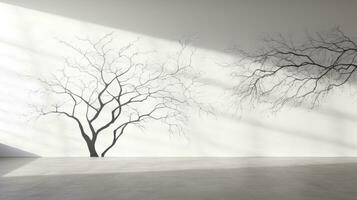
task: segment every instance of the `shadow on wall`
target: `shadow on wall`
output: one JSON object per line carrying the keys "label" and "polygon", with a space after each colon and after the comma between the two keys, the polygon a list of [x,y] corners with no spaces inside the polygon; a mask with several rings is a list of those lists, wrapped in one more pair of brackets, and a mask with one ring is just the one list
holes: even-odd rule
{"label": "shadow on wall", "polygon": [[[51,2],[42,0],[34,1],[14,0],[8,1],[9,3],[77,19],[88,21],[112,27],[141,33],[165,39],[172,39],[177,36],[179,37],[201,28],[202,36],[204,40],[200,46],[210,48],[224,48],[226,42],[233,38],[239,40],[245,40],[251,42],[252,38],[245,37],[239,34],[235,36],[235,31],[239,27],[243,34],[259,32],[260,30],[264,30],[268,32],[273,29],[275,23],[286,29],[291,26],[295,26],[300,22],[288,23],[288,27],[281,20],[294,18],[294,15],[285,19],[285,15],[275,14],[280,20],[271,20],[274,16],[269,15],[273,9],[269,7],[267,12],[250,12],[263,8],[265,3],[260,2],[256,7],[254,3],[244,6],[230,6],[235,2],[227,3],[196,1],[188,3],[182,3],[178,1],[168,3],[163,1],[155,0],[136,2],[138,1],[116,3],[116,1],[106,1],[106,3],[93,1],[65,1]],[[351,149],[357,149],[357,147],[352,141],[336,140],[313,134],[312,132],[305,132],[295,128],[294,129],[276,124],[272,124],[254,119],[248,119],[242,122],[258,128],[267,129],[289,135],[293,135],[298,138],[305,138]],[[356,116],[340,111],[327,109],[320,113],[328,115],[341,119],[356,121]],[[43,52],[3,40],[2,39],[1,43],[21,49],[32,54],[38,54],[42,57],[58,58]],[[223,81],[219,80],[215,77],[202,79],[201,81],[210,85],[222,87],[223,90],[232,86]],[[243,18],[248,14],[257,13],[264,16],[262,17],[255,16],[260,20],[248,20]],[[264,23],[268,21],[274,22],[268,23],[264,26],[257,26],[257,23]],[[220,145],[218,141],[209,145],[214,146]],[[223,7],[232,9],[233,10],[224,11]],[[239,121],[238,118],[233,118],[233,122]],[[329,25],[335,23],[325,20]],[[0,157],[3,152],[7,152],[0,149]],[[333,17],[335,13],[327,12]],[[290,10],[295,8],[290,5]],[[240,10],[245,10],[244,12],[237,12]],[[355,6],[349,5],[350,9]],[[10,87],[19,86],[15,84]],[[26,156],[21,154],[15,156]],[[17,151],[10,151],[11,154]],[[131,13],[135,9],[135,14]],[[234,30],[230,30],[232,25]],[[231,118],[225,114],[226,118]],[[154,140],[152,144],[157,144]],[[84,12],[78,12],[79,9]],[[316,7],[315,3],[312,7]],[[297,27],[296,29],[303,30]],[[244,9],[248,7],[251,9]]]}
{"label": "shadow on wall", "polygon": [[39,157],[38,155],[16,148],[6,145],[0,143],[0,177],[3,175],[8,173],[25,165],[31,162]]}
{"label": "shadow on wall", "polygon": [[0,143],[0,158],[3,157],[40,157],[37,155],[32,153],[16,148],[3,144]]}
{"label": "shadow on wall", "polygon": [[[354,19],[356,15],[354,11],[357,2],[349,1],[343,1],[339,2],[328,0],[318,0],[310,1],[306,0],[294,1],[268,0],[264,1],[232,0],[228,0],[223,3],[215,0],[174,1],[154,0],[143,1],[141,0],[125,0],[115,1],[111,0],[99,1],[88,1],[84,0],[70,1],[22,0],[2,0],[0,1],[14,5],[71,18],[138,33],[169,40],[176,40],[183,36],[199,34],[200,38],[200,42],[199,47],[221,51],[235,43],[237,44],[252,45],[251,37],[261,37],[261,33],[274,32],[281,30],[283,26],[286,31],[305,30],[305,28],[320,28],[324,29],[338,23],[342,26],[354,25]],[[301,10],[305,12],[301,16]]]}

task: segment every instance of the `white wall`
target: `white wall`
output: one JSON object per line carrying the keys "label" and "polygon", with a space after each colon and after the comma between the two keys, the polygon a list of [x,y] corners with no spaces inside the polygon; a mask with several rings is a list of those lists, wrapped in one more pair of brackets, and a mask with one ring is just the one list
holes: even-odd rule
{"label": "white wall", "polygon": [[15,0],[0,4],[0,83],[0,143],[41,156],[87,156],[86,147],[76,127],[69,120],[53,117],[34,121],[29,119],[30,111],[27,104],[45,101],[36,97],[31,91],[42,86],[25,77],[28,75],[35,76],[52,71],[62,66],[64,56],[69,53],[56,39],[72,40],[77,36],[97,37],[109,32],[114,31],[120,41],[124,43],[140,37],[140,46],[145,49],[156,49],[164,53],[172,53],[177,47],[175,40],[186,36],[196,35],[198,39],[193,43],[197,50],[195,58],[195,67],[205,73],[202,81],[207,85],[202,89],[216,108],[215,116],[191,114],[192,119],[188,125],[188,131],[185,136],[168,135],[167,129],[154,125],[143,131],[131,129],[107,156],[357,156],[357,136],[354,131],[357,127],[357,102],[352,93],[354,86],[338,91],[328,98],[321,108],[314,110],[302,108],[288,108],[275,115],[258,112],[237,113],[232,111],[232,100],[227,89],[232,86],[228,70],[216,64],[231,61],[234,57],[223,50],[233,44],[239,44],[243,47],[250,48],[256,46],[258,39],[266,34],[272,34],[280,32],[299,36],[306,30],[326,30],[335,25],[340,25],[348,33],[357,36],[357,28],[354,23],[357,14],[353,9],[357,4],[352,1],[229,1],[225,2],[213,1],[161,1],[157,0],[141,1],[26,1]]}

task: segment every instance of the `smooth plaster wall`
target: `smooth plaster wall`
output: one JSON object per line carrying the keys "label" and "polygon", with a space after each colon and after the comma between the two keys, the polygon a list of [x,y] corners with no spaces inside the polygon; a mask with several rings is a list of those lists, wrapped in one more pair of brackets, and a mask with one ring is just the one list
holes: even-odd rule
{"label": "smooth plaster wall", "polygon": [[145,49],[156,49],[164,53],[174,53],[177,48],[176,40],[186,37],[195,37],[193,45],[197,50],[195,58],[195,67],[204,72],[202,82],[206,84],[202,90],[215,107],[215,116],[193,114],[188,126],[188,130],[184,136],[169,135],[165,129],[157,125],[152,125],[143,131],[131,129],[107,156],[357,156],[357,100],[353,93],[354,86],[340,90],[330,96],[319,109],[311,110],[304,108],[287,108],[276,114],[253,111],[244,113],[232,111],[234,100],[230,98],[229,89],[233,82],[229,78],[229,70],[217,64],[238,59],[225,51],[234,45],[249,49],[256,47],[262,37],[279,33],[299,37],[307,31],[313,32],[329,29],[338,24],[348,34],[357,36],[357,28],[355,24],[357,1],[314,0],[310,1],[255,0],[219,1],[204,0],[182,1],[145,0],[139,1],[75,1],[15,0],[0,3],[0,83],[0,143],[41,156],[87,156],[86,147],[76,127],[68,120],[54,117],[37,120],[29,119],[28,104],[44,101],[35,97],[31,91],[42,86],[25,77],[29,75],[36,76],[46,72],[50,72],[62,66],[64,56],[68,56],[68,51],[57,42],[58,38],[71,41],[77,36],[98,37],[113,30],[122,44],[140,37],[140,46]]}

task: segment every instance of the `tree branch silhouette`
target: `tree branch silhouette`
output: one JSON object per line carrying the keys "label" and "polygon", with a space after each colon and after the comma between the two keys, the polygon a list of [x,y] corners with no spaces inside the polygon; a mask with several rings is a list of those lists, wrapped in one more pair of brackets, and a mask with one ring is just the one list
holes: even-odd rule
{"label": "tree branch silhouette", "polygon": [[[170,132],[182,132],[184,125],[188,118],[185,109],[192,106],[202,108],[200,103],[193,96],[193,89],[196,85],[198,74],[193,71],[192,62],[194,51],[188,47],[187,41],[181,41],[179,50],[175,56],[161,63],[152,63],[146,60],[147,55],[152,56],[150,52],[141,52],[134,48],[136,40],[119,49],[113,48],[112,44],[114,39],[112,32],[96,41],[78,38],[80,46],[64,41],[59,41],[79,56],[66,59],[62,70],[45,78],[38,79],[45,86],[47,94],[56,96],[61,98],[61,102],[49,105],[43,105],[37,108],[38,113],[42,116],[53,114],[66,117],[76,122],[87,145],[91,157],[105,156],[109,150],[113,148],[119,139],[126,131],[128,127],[133,126],[141,127],[152,121],[158,121],[168,126]],[[112,141],[100,155],[95,146],[97,139],[100,135],[107,135],[112,134]],[[188,73],[195,75],[189,78],[185,77]]]}
{"label": "tree branch silhouette", "polygon": [[248,103],[252,105],[259,103],[266,103],[271,105],[271,109],[277,111],[287,104],[297,105],[306,104],[313,108],[331,91],[344,85],[352,82],[357,68],[357,47],[356,42],[337,27],[328,32],[318,33],[312,35],[308,34],[302,44],[297,44],[291,40],[281,35],[279,37],[266,39],[262,48],[252,54],[238,49],[239,55],[244,58],[238,63],[246,66],[243,71],[237,71],[231,74],[239,80],[239,84],[234,88],[234,93],[239,99],[241,103]]}

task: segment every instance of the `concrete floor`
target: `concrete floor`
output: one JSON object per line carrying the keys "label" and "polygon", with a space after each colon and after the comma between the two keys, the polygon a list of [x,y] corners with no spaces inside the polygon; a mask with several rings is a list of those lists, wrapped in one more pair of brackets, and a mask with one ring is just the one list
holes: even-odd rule
{"label": "concrete floor", "polygon": [[357,200],[357,158],[111,158],[101,159],[79,158],[0,158],[0,200],[7,200],[73,200],[106,200],[117,199],[124,200],[128,199],[137,200],[143,199],[148,200],[171,200],[175,199],[190,200],[219,200],[224,199],[247,200]]}

